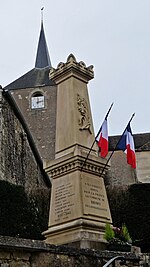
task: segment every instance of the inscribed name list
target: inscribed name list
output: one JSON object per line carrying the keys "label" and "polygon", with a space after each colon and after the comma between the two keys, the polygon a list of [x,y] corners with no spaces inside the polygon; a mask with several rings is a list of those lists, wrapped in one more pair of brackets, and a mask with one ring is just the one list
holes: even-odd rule
{"label": "inscribed name list", "polygon": [[51,220],[50,224],[53,225],[62,223],[73,219],[73,218],[77,216],[76,212],[77,212],[76,206],[78,202],[78,190],[76,189],[77,183],[75,185],[74,181],[71,180],[73,179],[66,177],[68,178],[63,177],[63,178],[55,180],[53,184],[52,201],[51,205],[52,213]]}

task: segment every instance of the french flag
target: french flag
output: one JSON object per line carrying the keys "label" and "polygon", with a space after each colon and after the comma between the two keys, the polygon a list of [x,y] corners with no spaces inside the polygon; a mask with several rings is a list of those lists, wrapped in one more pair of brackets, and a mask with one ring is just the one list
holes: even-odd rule
{"label": "french flag", "polygon": [[96,138],[97,144],[100,150],[100,156],[104,158],[107,156],[108,152],[108,129],[107,120],[105,117],[105,119]]}
{"label": "french flag", "polygon": [[130,125],[130,123],[129,123],[126,128],[118,143],[117,148],[118,148],[124,151],[127,155],[127,163],[131,165],[132,168],[136,168],[136,159],[135,152],[134,141]]}

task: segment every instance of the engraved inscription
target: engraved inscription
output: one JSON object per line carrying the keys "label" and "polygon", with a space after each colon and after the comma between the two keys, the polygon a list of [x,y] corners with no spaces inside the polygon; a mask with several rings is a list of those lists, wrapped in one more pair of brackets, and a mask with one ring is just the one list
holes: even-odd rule
{"label": "engraved inscription", "polygon": [[84,210],[84,214],[89,214],[97,216],[106,216],[104,215],[108,212],[107,207],[106,199],[107,199],[103,184],[100,181],[96,180],[88,179],[88,178],[83,180],[83,194],[84,204],[83,202]]}
{"label": "engraved inscription", "polygon": [[[96,187],[98,186],[87,182],[85,183],[85,187],[86,189],[84,191],[85,201],[86,199],[86,198],[90,200],[90,203],[89,204],[85,204],[85,207],[89,207],[90,208],[102,210],[103,209],[102,207],[105,200],[105,198],[103,197],[105,197],[103,193],[100,193],[100,189],[103,189],[99,187]],[[104,210],[106,210],[105,208]]]}
{"label": "engraved inscription", "polygon": [[75,204],[74,203],[74,197],[75,193],[73,189],[73,185],[69,182],[68,183],[61,185],[57,185],[55,189],[55,197],[54,201],[55,205],[54,210],[54,219],[55,223],[59,223],[57,222],[68,220],[69,218],[72,214],[72,208],[73,208]]}

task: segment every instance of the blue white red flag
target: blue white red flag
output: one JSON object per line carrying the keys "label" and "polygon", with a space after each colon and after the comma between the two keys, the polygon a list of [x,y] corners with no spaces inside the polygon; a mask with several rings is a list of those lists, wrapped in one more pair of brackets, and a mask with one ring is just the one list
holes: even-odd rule
{"label": "blue white red flag", "polygon": [[117,145],[117,149],[118,148],[124,151],[127,155],[127,163],[131,165],[132,168],[136,168],[136,159],[135,152],[134,141],[130,125],[130,123],[129,123],[126,128]]}
{"label": "blue white red flag", "polygon": [[97,144],[99,148],[100,152],[100,156],[104,158],[107,156],[108,152],[108,129],[107,120],[106,117],[100,129],[100,131],[97,137],[96,138]]}

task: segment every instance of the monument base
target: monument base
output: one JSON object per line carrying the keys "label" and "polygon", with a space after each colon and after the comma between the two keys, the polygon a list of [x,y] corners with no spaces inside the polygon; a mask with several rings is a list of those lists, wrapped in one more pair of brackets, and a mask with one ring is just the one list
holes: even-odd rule
{"label": "monument base", "polygon": [[97,241],[83,240],[79,240],[81,241],[77,241],[66,244],[65,245],[72,247],[73,247],[81,249],[91,249],[102,250],[106,250],[107,246],[107,244],[102,242]]}
{"label": "monument base", "polygon": [[52,184],[49,223],[48,230],[43,233],[47,243],[58,245],[63,245],[67,244],[76,246],[82,248],[97,248],[102,249],[102,246],[105,242],[104,237],[105,227],[106,223],[111,223],[111,216],[110,212],[103,178],[99,174],[104,165],[99,158],[93,155],[89,155],[88,161],[84,166],[85,169],[81,170],[83,163],[83,159],[81,155],[77,155],[72,153],[52,162],[50,166],[47,166],[48,173],[50,173],[53,179]]}
{"label": "monument base", "polygon": [[58,245],[65,245],[81,248],[106,249],[106,242],[103,237],[104,235],[104,230],[105,224],[100,222],[95,224],[90,221],[82,219],[78,219],[80,220],[76,220],[73,222],[64,224],[60,226],[51,227],[46,231],[43,233],[46,238],[45,242],[48,243]]}

